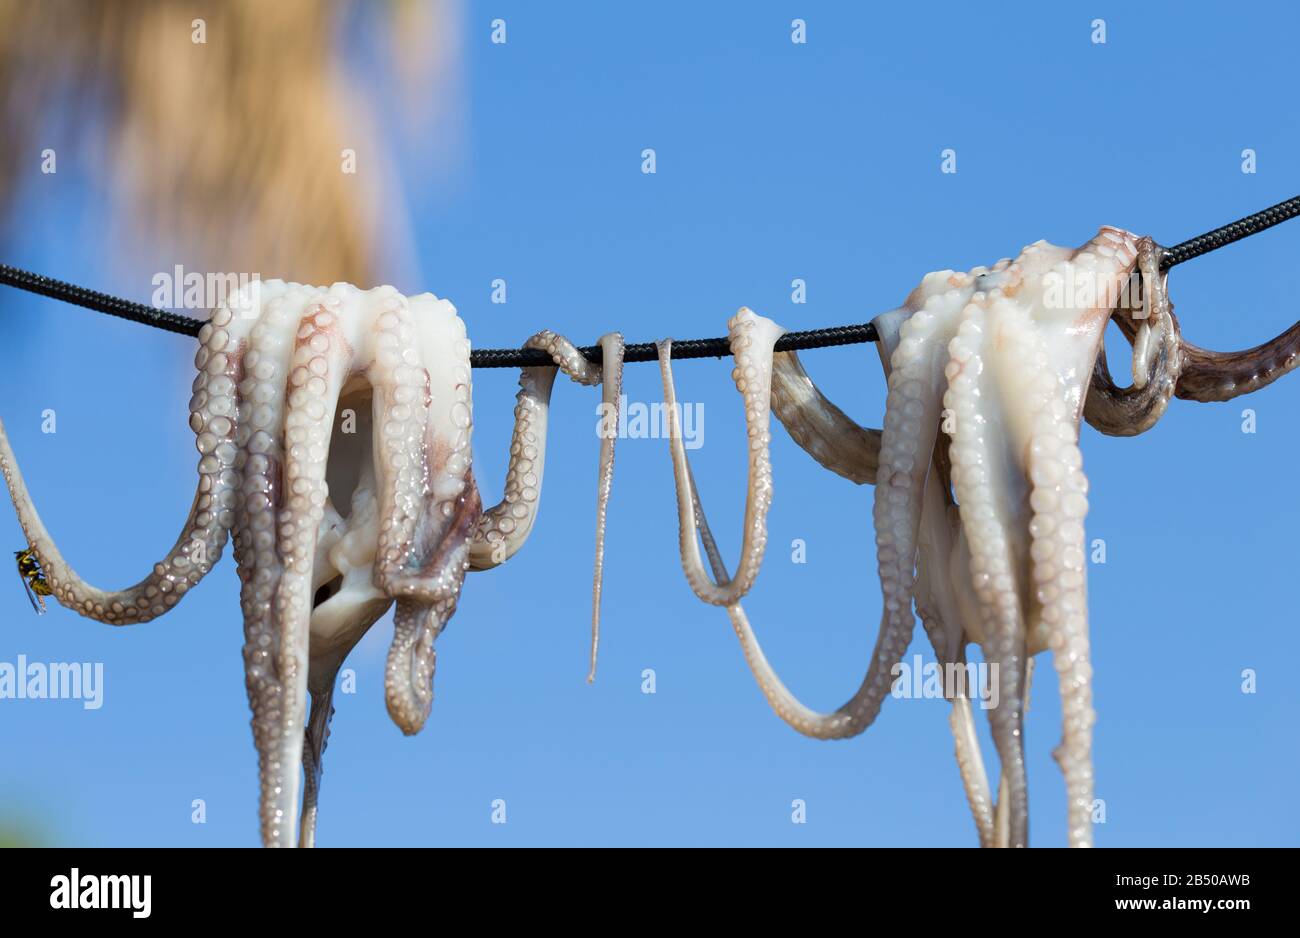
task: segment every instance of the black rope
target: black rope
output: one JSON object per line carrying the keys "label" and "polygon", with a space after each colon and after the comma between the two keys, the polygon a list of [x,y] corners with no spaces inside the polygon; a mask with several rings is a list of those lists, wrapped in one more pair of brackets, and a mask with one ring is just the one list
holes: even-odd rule
{"label": "black rope", "polygon": [[1167,250],[1161,260],[1160,269],[1165,270],[1255,234],[1300,215],[1300,196],[1297,196],[1216,229],[1183,242]]}
{"label": "black rope", "polygon": [[[789,351],[872,342],[877,340],[875,327],[870,323],[865,323],[797,332],[788,332],[778,339],[775,346],[776,351]],[[471,363],[476,368],[518,367],[528,365],[550,365],[554,362],[547,353],[538,349],[486,349],[471,351]],[[726,337],[673,341],[670,356],[674,359],[690,359],[727,356],[731,355],[729,341]],[[654,342],[626,345],[624,360],[628,362],[656,361],[659,356]],[[588,360],[598,364],[602,359],[601,346],[589,346],[577,349]]]}
{"label": "black rope", "polygon": [[96,311],[183,335],[196,336],[203,325],[203,321],[106,294],[8,265],[0,264],[0,283]]}
{"label": "black rope", "polygon": [[[0,284],[179,334],[197,336],[204,321],[106,294],[0,263]],[[1300,195],[1166,249],[1159,266],[1165,270],[1260,232],[1300,215]],[[776,342],[777,352],[872,342],[878,339],[873,324],[864,323],[787,333]],[[510,368],[553,363],[544,351],[536,349],[481,349],[471,352],[471,365],[480,368]],[[685,359],[728,356],[731,351],[726,337],[675,341],[672,347],[672,359]],[[654,343],[628,344],[624,360],[631,362],[652,361],[658,358]],[[580,347],[581,354],[590,362],[601,362],[600,346]]]}

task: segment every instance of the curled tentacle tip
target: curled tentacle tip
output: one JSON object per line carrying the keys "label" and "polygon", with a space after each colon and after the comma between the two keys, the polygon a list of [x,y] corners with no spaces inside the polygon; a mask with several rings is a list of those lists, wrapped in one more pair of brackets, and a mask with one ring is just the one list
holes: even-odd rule
{"label": "curled tentacle tip", "polygon": [[1143,389],[1147,383],[1154,351],[1151,324],[1147,321],[1143,321],[1139,327],[1133,346],[1133,353],[1132,384],[1135,389]]}

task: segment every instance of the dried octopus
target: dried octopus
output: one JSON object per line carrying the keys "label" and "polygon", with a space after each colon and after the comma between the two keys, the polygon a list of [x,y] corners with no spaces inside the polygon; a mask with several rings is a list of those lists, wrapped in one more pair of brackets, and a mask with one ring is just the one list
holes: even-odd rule
{"label": "dried octopus", "polygon": [[[549,402],[557,367],[522,369],[504,498],[484,511],[471,469],[471,371],[465,327],[451,303],[428,294],[405,297],[389,286],[365,291],[343,283],[324,288],[267,280],[232,298],[201,330],[189,419],[200,455],[196,496],[175,545],[144,580],[123,590],[105,591],[88,584],[65,562],[34,508],[1,423],[0,463],[29,546],[45,584],[58,602],[84,616],[116,626],[142,623],[167,613],[213,568],[232,529],[245,627],[244,664],[259,766],[261,838],[267,847],[314,844],[320,777],[337,671],[360,637],[395,603],[394,635],[385,667],[386,704],[392,720],[408,735],[420,731],[431,709],[436,640],[454,613],[466,572],[490,569],[513,557],[530,535],[540,502]],[[546,351],[561,371],[580,384],[603,384],[603,406],[616,427],[624,342],[617,333],[602,337],[603,366],[592,366],[565,338],[542,331],[524,345]],[[592,631],[593,675],[598,634],[605,517],[613,472],[614,434],[602,432]]]}
{"label": "dried octopus", "polygon": [[[730,340],[749,433],[748,487],[741,561],[734,577],[727,572],[704,518],[677,422],[669,339],[659,344],[678,502],[682,561],[690,586],[703,601],[726,607],[761,690],[781,718],[801,733],[820,738],[853,737],[874,722],[912,635],[914,606],[941,662],[963,662],[973,641],[998,668],[1002,704],[990,712],[993,737],[1003,769],[998,798],[993,799],[965,693],[950,699],[958,764],[982,845],[1026,845],[1028,832],[1023,743],[1024,707],[1032,656],[1051,648],[1065,703],[1064,737],[1056,754],[1067,781],[1070,844],[1091,844],[1091,700],[1082,523],[1088,504],[1077,435],[1081,418],[1109,435],[1139,434],[1156,423],[1172,397],[1222,401],[1263,387],[1297,365],[1300,324],[1266,345],[1240,353],[1213,353],[1184,343],[1167,297],[1156,244],[1105,227],[1077,252],[1040,242],[989,269],[929,274],[901,307],[875,319],[889,389],[883,430],[861,428],[817,390],[794,353],[773,353],[781,327],[744,309],[730,323]],[[590,680],[596,666],[606,510],[611,488],[624,345],[619,334],[602,336],[600,368],[554,333],[540,332],[524,345],[546,351],[555,365],[523,368],[503,500],[483,511],[471,467],[472,402],[468,339],[453,305],[434,296],[266,281],[236,296],[202,328],[190,420],[200,454],[196,496],[175,546],[140,584],[115,592],[90,587],[65,562],[38,516],[0,423],[0,463],[29,546],[17,558],[35,602],[48,595],[84,616],[118,626],[146,622],[169,611],[215,565],[232,530],[245,620],[245,671],[259,761],[261,836],[266,846],[314,845],[321,770],[337,671],[360,637],[395,603],[394,635],[385,670],[385,698],[391,718],[406,734],[420,731],[431,710],[436,640],[454,613],[465,573],[498,566],[522,548],[536,520],[544,465],[549,400],[557,369],[581,384],[603,386]],[[793,697],[769,665],[740,603],[760,573],[773,488],[768,429],[773,411],[800,446],[825,467],[851,480],[876,485],[874,517],[883,606],[879,638],[859,691],[833,714],[815,713]],[[1100,352],[1103,328],[1113,317],[1133,345],[1133,383],[1116,387]],[[1115,302],[1136,271],[1141,273],[1142,303]]]}
{"label": "dried octopus", "polygon": [[[1002,768],[998,797],[993,798],[975,730],[970,697],[963,691],[951,696],[950,718],[959,770],[982,846],[1028,845],[1028,798],[1023,745],[1026,698],[1033,656],[1051,649],[1063,700],[1063,736],[1054,754],[1066,781],[1068,842],[1072,847],[1092,845],[1093,774],[1091,747],[1093,721],[1083,522],[1089,505],[1078,436],[1081,418],[1108,435],[1133,435],[1154,427],[1172,396],[1217,402],[1262,388],[1297,366],[1300,324],[1267,344],[1239,353],[1214,353],[1183,342],[1159,266],[1162,250],[1149,239],[1108,227],[1077,251],[1039,242],[989,268],[930,273],[900,307],[874,319],[888,390],[883,430],[861,428],[819,392],[793,352],[773,353],[782,328],[744,308],[728,323],[736,386],[743,396],[748,435],[748,484],[740,560],[730,575],[709,530],[679,430],[669,434],[679,514],[680,552],[687,581],[701,601],[725,607],[761,691],[778,716],[798,732],[820,739],[851,738],[871,726],[891,688],[919,617],[940,663],[965,663],[967,645],[977,643],[999,686],[989,723]],[[753,586],[763,558],[773,486],[769,452],[771,412],[805,451],[826,468],[855,482],[875,484],[874,518],[883,607],[878,638],[859,689],[833,713],[813,712],[788,690],[767,660],[740,601]],[[1133,345],[1131,386],[1116,387],[1103,356],[1103,329],[1113,317]],[[676,417],[670,340],[658,346],[668,413]]]}

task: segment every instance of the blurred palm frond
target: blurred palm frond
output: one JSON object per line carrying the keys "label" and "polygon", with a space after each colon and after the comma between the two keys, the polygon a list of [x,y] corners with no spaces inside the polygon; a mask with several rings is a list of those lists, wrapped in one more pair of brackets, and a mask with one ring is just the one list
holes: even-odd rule
{"label": "blurred palm frond", "polygon": [[[349,3],[342,0],[127,0],[89,3],[72,0],[0,0],[0,213],[13,212],[24,185],[38,176],[41,151],[58,140],[57,156],[102,185],[116,226],[111,243],[149,246],[170,264],[289,278],[311,283],[373,282],[381,259],[392,254],[393,226],[379,224],[394,201],[392,166],[374,111],[345,69],[350,38],[372,34],[381,39],[378,66],[392,69],[394,88],[380,87],[381,96],[416,88],[426,104],[454,85],[456,2]],[[344,150],[356,151],[358,172],[344,172]]]}

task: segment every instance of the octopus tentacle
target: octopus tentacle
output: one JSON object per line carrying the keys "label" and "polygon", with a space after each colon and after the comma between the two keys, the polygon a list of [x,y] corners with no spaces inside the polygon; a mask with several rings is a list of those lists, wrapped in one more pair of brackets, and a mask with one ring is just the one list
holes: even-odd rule
{"label": "octopus tentacle", "polygon": [[[1010,786],[1008,773],[1003,772],[999,781],[998,797],[993,809],[994,820],[993,837],[990,846],[998,848],[1010,848]],[[1035,659],[1031,656],[1027,658],[1023,683],[1023,712],[1027,716],[1029,712],[1030,699],[1035,668]]]}
{"label": "octopus tentacle", "polygon": [[[1066,780],[1070,845],[1091,845],[1092,722],[1083,520],[1088,508],[1079,442],[1079,422],[1086,404],[1086,379],[1101,350],[1102,332],[1115,307],[1109,298],[1141,263],[1149,291],[1144,304],[1155,321],[1135,347],[1135,374],[1147,374],[1158,355],[1152,345],[1156,328],[1167,328],[1153,243],[1117,229],[1106,228],[1076,252],[1043,244],[1026,248],[1014,278],[970,305],[959,334],[950,345],[952,379],[947,400],[955,412],[952,454],[960,515],[970,552],[974,594],[982,610],[980,642],[1000,684],[1000,704],[989,713],[1003,765],[1006,793],[998,799],[1006,824],[998,826],[1010,847],[1027,844],[1027,802],[1024,789],[1023,732],[1032,655],[1051,648],[1061,685],[1064,717],[1062,743],[1055,752]],[[1074,282],[1095,288],[1061,302],[1048,285]]]}
{"label": "octopus tentacle", "polygon": [[[729,582],[730,577],[705,516],[703,507],[698,495],[698,488],[688,460],[687,461],[687,476],[690,487],[695,519],[701,542],[710,565],[715,583],[722,584]],[[667,348],[662,354],[671,355],[671,340],[667,340]]]}
{"label": "octopus tentacle", "polygon": [[[889,383],[884,440],[897,448],[897,439],[905,443],[891,459],[898,465],[889,481],[906,492],[906,513],[899,510],[904,499],[893,493],[893,511],[881,491],[885,476],[878,473],[875,517],[878,546],[896,538],[898,546],[877,550],[895,558],[897,583],[888,585],[884,565],[880,566],[887,612],[891,588],[908,607],[906,630],[908,641],[911,633],[911,600],[915,598],[917,611],[941,662],[955,660],[961,645],[960,620],[956,609],[947,608],[947,590],[932,589],[932,577],[948,567],[953,531],[946,507],[948,480],[929,470],[938,448],[939,400],[944,378],[942,349],[956,319],[955,299],[968,284],[960,284],[950,291],[927,299],[924,306],[904,319],[902,309],[877,317],[877,332],[881,336],[880,353]],[[897,662],[907,647],[899,626],[894,627],[900,633]],[[895,531],[883,530],[892,514]],[[957,635],[948,634],[950,626],[958,627]]]}
{"label": "octopus tentacle", "polygon": [[588,684],[595,681],[600,633],[600,618],[608,505],[612,490],[615,454],[622,390],[622,378],[625,343],[621,333],[610,333],[601,337],[599,343],[602,349],[602,393],[600,434],[601,440],[598,474],[596,540],[593,582],[592,627]]}
{"label": "octopus tentacle", "polygon": [[[339,592],[317,605],[312,611],[310,652],[307,687],[310,699],[302,756],[304,774],[302,815],[300,820],[299,847],[315,846],[317,815],[323,769],[323,758],[334,713],[333,697],[337,675],[345,659],[357,642],[391,605],[391,601],[371,585],[358,588],[360,569],[344,571]],[[368,565],[364,572],[368,580],[370,572]]]}
{"label": "octopus tentacle", "polygon": [[235,518],[237,482],[234,422],[244,338],[253,321],[234,315],[229,304],[221,306],[200,332],[200,346],[194,362],[199,370],[190,404],[190,422],[200,454],[198,484],[187,518],[173,547],[143,580],[130,587],[114,591],[100,589],[84,581],[62,556],[34,506],[3,426],[0,421],[0,465],[27,542],[37,557],[58,603],[82,615],[114,626],[147,622],[167,612],[214,567],[219,558]]}
{"label": "octopus tentacle", "polygon": [[[391,605],[391,600],[369,584],[363,587],[356,583],[362,570],[344,571],[339,593],[319,604],[312,610],[308,687],[310,702],[303,749],[304,787],[299,839],[299,847],[314,847],[324,753],[334,712],[333,696],[337,675],[345,659],[355,645]],[[368,581],[371,572],[369,565],[363,570]]]}
{"label": "octopus tentacle", "polygon": [[[1066,779],[1068,844],[1073,847],[1092,846],[1091,810],[1093,796],[1091,674],[1087,609],[1084,520],[1088,509],[1088,483],[1082,467],[1077,406],[1063,396],[1044,339],[1029,328],[1028,318],[1009,302],[996,303],[1001,322],[993,345],[1007,362],[1017,362],[1030,376],[1018,389],[1018,410],[1028,423],[1012,433],[1011,445],[1022,447],[1031,518],[1028,525],[1031,592],[1037,613],[1029,643],[1032,649],[1050,648],[1059,679],[1063,714],[1063,740],[1053,753]],[[1148,288],[1145,304],[1149,319],[1140,326],[1143,336],[1135,346],[1135,373],[1146,374],[1153,360],[1173,348],[1173,330],[1150,238],[1136,241],[1137,259]],[[1167,402],[1174,378],[1156,369],[1166,386],[1158,390],[1155,382],[1144,382]],[[1013,785],[1011,838],[1015,843],[1017,802]],[[1163,351],[1155,355],[1148,344],[1164,332]],[[1028,666],[1021,698],[1021,716],[1027,705],[1029,675]],[[1100,331],[1105,321],[1099,317],[1097,346],[1093,354],[1100,358]],[[1170,365],[1176,377],[1177,353],[1175,348]]]}
{"label": "octopus tentacle", "polygon": [[1085,399],[1084,417],[1090,425],[1104,434],[1114,436],[1134,436],[1149,430],[1163,415],[1176,391],[1182,369],[1181,335],[1167,295],[1167,274],[1158,269],[1161,250],[1149,237],[1138,240],[1138,263],[1143,285],[1143,319],[1131,321],[1121,314],[1116,317],[1133,344],[1133,382],[1129,388],[1118,388],[1112,379],[1104,352],[1096,357],[1092,380]]}
{"label": "octopus tentacle", "polygon": [[[965,645],[969,639],[952,579],[969,579],[969,554],[960,532],[959,514],[952,495],[951,439],[945,434],[938,434],[932,454],[932,468],[925,482],[924,503],[917,537],[918,551],[914,605],[940,664],[966,664]],[[982,848],[995,845],[993,800],[966,686],[947,697],[950,703],[949,722],[960,777]],[[892,370],[892,358],[900,343],[902,325],[912,312],[906,307],[877,316],[875,323],[879,337],[878,349],[886,375]],[[938,279],[960,292],[949,292],[946,301],[954,311],[974,281],[945,277],[942,271]],[[941,342],[952,329],[951,323],[934,335]],[[998,274],[1006,267],[1000,262],[993,273]]]}
{"label": "octopus tentacle", "polygon": [[1300,365],[1300,321],[1283,333],[1267,342],[1249,349],[1232,352],[1217,352],[1180,340],[1182,371],[1175,393],[1178,398],[1202,402],[1222,402],[1262,389]]}
{"label": "octopus tentacle", "polygon": [[[918,553],[914,600],[915,609],[940,663],[965,665],[964,645],[968,639],[956,598],[946,577],[968,574],[969,564],[959,529],[958,512],[952,496],[950,438],[943,434],[937,437],[932,453],[933,464],[925,486],[922,514],[917,536]],[[994,805],[985,765],[975,727],[968,691],[964,686],[948,697],[950,703],[949,722],[959,774],[981,846],[994,846]],[[881,337],[879,349],[887,375],[891,370],[893,354],[900,343],[904,309],[877,317],[877,330]],[[940,342],[951,333],[953,318],[934,335]],[[958,290],[973,285],[958,280]],[[960,294],[949,294],[949,302],[955,302]],[[948,573],[952,565],[958,569],[956,574]]]}
{"label": "octopus tentacle", "polygon": [[470,570],[488,570],[510,559],[526,543],[539,509],[545,459],[550,400],[557,369],[577,383],[589,386],[603,384],[598,431],[601,441],[598,472],[596,546],[593,574],[592,622],[588,682],[594,682],[598,652],[607,509],[612,487],[615,445],[621,404],[624,339],[619,332],[601,336],[602,366],[591,364],[568,339],[544,329],[524,342],[524,348],[541,349],[550,355],[556,366],[534,366],[522,368],[503,501],[484,511],[470,549]]}
{"label": "octopus tentacle", "polygon": [[1141,275],[1142,291],[1142,317],[1137,323],[1137,333],[1133,348],[1132,373],[1133,387],[1141,389],[1147,386],[1152,365],[1157,352],[1156,345],[1162,337],[1167,338],[1170,331],[1171,308],[1167,292],[1167,274],[1160,271],[1159,262],[1165,251],[1149,237],[1143,237],[1136,241],[1138,271]]}
{"label": "octopus tentacle", "polygon": [[[1261,389],[1294,370],[1300,363],[1300,321],[1272,339],[1249,349],[1229,352],[1220,352],[1200,347],[1178,335],[1178,352],[1179,370],[1174,395],[1181,399],[1202,402],[1224,402]],[[1130,343],[1137,343],[1140,325],[1124,317],[1116,317],[1115,321]],[[1178,319],[1170,310],[1170,317],[1175,331],[1179,331]]]}
{"label": "octopus tentacle", "polygon": [[1028,461],[1032,490],[1030,498],[1034,513],[1030,526],[1032,570],[1040,612],[1040,643],[1050,648],[1060,682],[1063,717],[1063,741],[1053,753],[1065,776],[1069,846],[1091,846],[1093,786],[1091,735],[1095,716],[1091,703],[1091,672],[1087,614],[1084,517],[1088,508],[1087,489],[1077,437],[1064,439],[1060,428],[1073,428],[1062,404],[1054,400],[1053,411],[1041,413],[1031,433]]}
{"label": "octopus tentacle", "polygon": [[[801,733],[817,738],[839,738],[858,734],[867,727],[853,724],[851,715],[857,711],[856,701],[861,692],[832,715],[819,713],[800,702],[781,681],[768,661],[741,605],[737,602],[726,610],[740,640],[746,660],[769,704],[784,721]],[[983,840],[991,819],[983,820],[989,810],[980,811],[976,805],[989,803],[988,785],[967,705],[966,710],[968,727],[960,734],[954,729],[962,775]],[[716,545],[695,488],[693,476],[687,461],[687,469],[700,537],[717,583],[726,584],[730,578]],[[667,361],[671,346],[669,342],[661,351],[661,362]],[[850,715],[850,721],[843,720],[845,714]]]}
{"label": "octopus tentacle", "polygon": [[[751,670],[769,704],[782,720],[799,732],[817,738],[844,738],[861,733],[873,722],[893,682],[895,668],[905,652],[913,630],[912,595],[922,494],[938,427],[938,392],[942,379],[941,358],[925,340],[929,334],[947,328],[951,317],[923,310],[902,325],[902,343],[893,356],[885,428],[883,432],[876,494],[877,552],[885,603],[880,632],[865,678],[850,700],[832,713],[820,713],[804,705],[786,688],[765,656],[740,602],[727,603],[727,610]],[[676,400],[671,371],[671,342],[659,342],[659,357],[670,424],[670,444],[678,496],[680,539],[684,567],[691,576],[691,556],[699,567],[695,517],[702,516],[689,471],[689,465],[675,422]],[[751,464],[768,465],[754,458],[755,449],[766,455],[765,425],[750,423]],[[752,363],[740,359],[747,347],[732,342],[738,358],[736,375],[747,375]],[[764,405],[771,395],[766,387],[743,386],[737,381],[742,393],[757,391]],[[766,407],[754,407],[747,396],[747,420],[766,416]],[[778,332],[770,328],[761,347],[769,357]],[[702,599],[710,592],[696,588]],[[765,475],[770,488],[770,467]]]}
{"label": "octopus tentacle", "polygon": [[1025,615],[1014,579],[1018,564],[1005,535],[1006,522],[999,519],[1008,509],[998,503],[990,480],[1010,474],[999,441],[989,438],[987,422],[980,414],[981,401],[996,399],[997,389],[989,385],[980,348],[986,327],[984,307],[973,302],[966,309],[956,335],[949,344],[948,388],[943,403],[954,413],[951,454],[957,502],[970,552],[975,594],[982,623],[984,657],[994,668],[995,679],[999,681],[999,705],[989,711],[994,743],[1000,758],[1007,795],[999,798],[999,809],[1006,805],[1010,845],[1026,847],[1028,839],[1027,781],[1023,747],[1023,674],[1026,657]]}
{"label": "octopus tentacle", "polygon": [[[445,623],[432,610],[444,595],[429,596],[416,603],[409,595],[418,588],[410,566],[419,524],[427,515],[429,487],[437,470],[430,465],[428,426],[432,404],[431,376],[421,366],[415,343],[415,328],[408,303],[396,295],[385,298],[375,323],[377,331],[369,376],[374,392],[372,407],[381,520],[375,568],[375,583],[387,596],[399,597],[394,615],[394,632],[385,669],[385,696],[389,715],[405,734],[416,733],[424,724],[432,705],[432,681],[436,658],[432,643]],[[445,534],[445,519],[434,511],[423,538],[430,544],[438,545]]]}
{"label": "octopus tentacle", "polygon": [[[376,586],[392,597],[397,594],[396,583],[407,575],[417,528],[434,475],[441,467],[429,466],[432,459],[449,460],[451,453],[432,454],[427,451],[431,444],[429,426],[432,398],[431,375],[421,366],[415,340],[416,331],[408,301],[392,294],[381,301],[368,377],[373,390],[372,415],[376,475],[378,482],[380,527],[374,577]],[[469,427],[468,389],[463,392],[465,400],[453,404],[461,415],[459,422]]]}
{"label": "octopus tentacle", "polygon": [[980,847],[993,847],[996,842],[994,808],[989,782],[975,727],[970,698],[964,693],[950,698],[949,724],[954,740],[954,751],[969,808],[975,821]]}
{"label": "octopus tentacle", "polygon": [[329,727],[335,712],[333,704],[333,679],[330,683],[322,693],[311,693],[310,708],[305,734],[303,756],[304,782],[303,801],[298,846],[304,848],[315,847],[319,795],[323,757],[329,734]]}
{"label": "octopus tentacle", "polygon": [[[521,370],[504,495],[500,503],[484,511],[471,547],[471,570],[481,571],[500,565],[522,548],[530,533],[538,512],[545,459],[550,397],[557,372],[553,366],[530,366]],[[590,386],[601,382],[602,370],[586,360],[568,340],[548,330],[543,330],[526,341],[523,347],[543,350],[550,354],[558,369],[578,383]]]}
{"label": "octopus tentacle", "polygon": [[375,572],[375,584],[387,595],[396,599],[393,637],[384,673],[387,709],[395,724],[408,736],[421,730],[431,709],[436,655],[433,644],[453,615],[469,560],[469,542],[481,516],[481,503],[470,472],[470,431],[472,424],[470,389],[469,346],[459,319],[451,325],[455,332],[436,343],[441,366],[454,380],[451,396],[438,397],[428,370],[417,367],[415,312],[396,295],[388,299],[376,323],[378,330],[370,376],[375,389],[376,467],[384,497],[380,507],[381,529]]}
{"label": "octopus tentacle", "polygon": [[674,470],[679,516],[679,541],[682,564],[690,587],[701,600],[716,605],[731,606],[750,590],[760,569],[766,545],[766,517],[772,498],[769,424],[773,347],[785,329],[743,307],[728,323],[729,339],[736,365],[732,376],[744,399],[749,443],[746,506],[740,561],[735,576],[720,585],[711,581],[701,562],[696,536],[695,507],[670,364],[671,339],[658,344],[669,425],[669,444]]}
{"label": "octopus tentacle", "polygon": [[422,728],[431,711],[433,696],[432,688],[436,665],[435,643],[450,616],[444,609],[438,608],[438,602],[422,603],[407,599],[397,600],[394,613],[394,632],[385,667],[386,705],[391,718],[404,734],[413,735]]}
{"label": "octopus tentacle", "polygon": [[277,546],[284,568],[274,596],[274,618],[280,629],[274,648],[274,678],[279,687],[279,706],[264,724],[269,750],[266,761],[268,776],[262,785],[272,796],[263,802],[263,824],[268,846],[293,846],[299,831],[297,821],[300,780],[298,768],[304,750],[309,643],[313,593],[312,575],[318,535],[328,494],[325,475],[336,402],[348,374],[352,351],[337,319],[338,297],[328,295],[307,306],[295,339],[289,368],[284,426],[285,451],[283,503],[277,522]]}
{"label": "octopus tentacle", "polygon": [[881,431],[860,426],[823,395],[805,371],[795,351],[774,353],[771,383],[771,410],[798,445],[824,467],[857,484],[875,484],[881,440]]}
{"label": "octopus tentacle", "polygon": [[[842,738],[856,733],[837,732],[835,725],[842,711],[853,712],[852,701],[835,714],[821,714],[807,707],[786,688],[766,658],[741,605],[737,603],[726,610],[740,640],[747,662],[768,702],[782,720],[803,734],[818,738]],[[968,699],[963,695],[952,699],[953,709],[949,718],[953,734],[960,774],[983,847],[991,845],[993,838],[992,798]],[[724,584],[730,577],[717,550],[702,507],[696,499],[696,516],[701,538],[716,581]]]}
{"label": "octopus tentacle", "polygon": [[[844,738],[862,731],[844,732],[844,714],[853,712],[852,701],[832,714],[820,713],[804,705],[784,684],[766,658],[741,603],[736,603],[727,607],[727,613],[741,644],[746,661],[768,703],[782,720],[802,734],[821,739]],[[717,548],[701,502],[700,503],[688,462],[687,479],[691,489],[695,520],[716,584],[727,584],[731,578]],[[671,341],[666,339],[660,346],[660,363],[669,361]]]}
{"label": "octopus tentacle", "polygon": [[389,715],[402,731],[409,735],[420,732],[430,712],[433,698],[432,685],[436,664],[435,642],[455,612],[463,579],[469,567],[470,542],[481,516],[481,505],[477,489],[472,482],[450,503],[429,502],[421,521],[421,529],[437,531],[416,548],[414,559],[416,565],[398,588],[394,622],[394,636],[385,667],[385,690]]}
{"label": "octopus tentacle", "polygon": [[259,815],[263,844],[286,845],[291,833],[284,817],[276,814],[279,788],[287,772],[295,771],[300,754],[294,754],[288,766],[282,762],[280,739],[285,691],[276,669],[280,638],[276,623],[276,596],[283,573],[283,563],[277,540],[277,520],[285,498],[284,455],[281,444],[289,366],[293,350],[292,338],[305,292],[298,288],[268,301],[249,337],[249,348],[245,355],[238,427],[242,495],[234,545],[241,583],[241,606],[244,618],[245,643],[243,648],[246,686],[253,717],[252,726],[259,762]]}
{"label": "octopus tentacle", "polygon": [[[781,719],[797,731],[814,738],[842,738],[856,733],[843,732],[844,719],[840,712],[851,709],[847,704],[834,714],[822,714],[806,706],[784,685],[764,654],[742,605],[735,603],[727,607],[728,616],[739,639],[747,663],[768,703]],[[728,584],[731,579],[712,534],[687,461],[686,482],[690,487],[694,521],[707,555],[715,583]],[[661,368],[667,368],[671,352],[671,339],[658,343]]]}
{"label": "octopus tentacle", "polygon": [[[958,576],[969,576],[968,565],[961,560],[956,505],[951,505],[950,478],[947,473],[947,436],[940,436],[935,449],[935,464],[927,480],[921,527],[918,534],[919,546],[914,606],[940,664],[965,667],[965,644],[968,639],[962,624],[962,612],[951,587],[943,578],[951,576],[950,567],[956,567]],[[963,685],[948,696],[951,706],[949,721],[960,776],[982,847],[992,846],[994,841],[993,801],[967,690]]]}
{"label": "octopus tentacle", "polygon": [[[966,615],[953,588],[953,579],[969,581],[969,552],[961,535],[958,509],[951,494],[950,438],[942,433],[936,441],[931,472],[927,480],[920,532],[914,606],[941,666],[966,667],[965,645],[970,639],[963,620]],[[954,689],[945,684],[945,695],[950,702],[949,723],[960,778],[982,847],[995,846],[994,805],[983,756],[974,723],[968,688],[964,683]]]}
{"label": "octopus tentacle", "polygon": [[521,370],[504,495],[500,502],[484,511],[471,546],[471,570],[480,571],[490,569],[510,559],[526,542],[537,514],[546,444],[550,396],[556,373],[555,368],[532,366]]}

